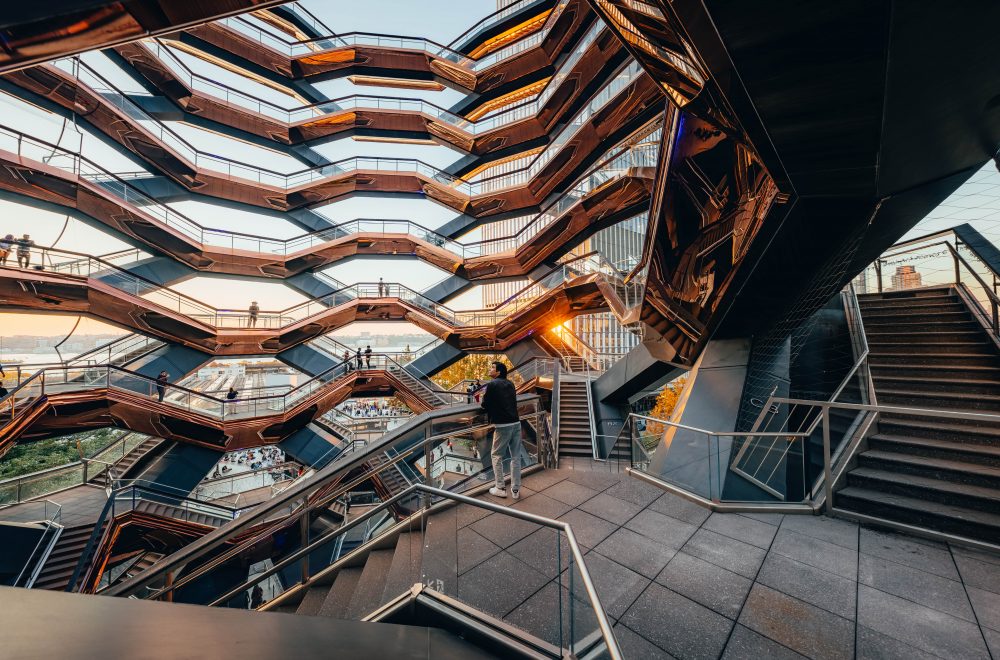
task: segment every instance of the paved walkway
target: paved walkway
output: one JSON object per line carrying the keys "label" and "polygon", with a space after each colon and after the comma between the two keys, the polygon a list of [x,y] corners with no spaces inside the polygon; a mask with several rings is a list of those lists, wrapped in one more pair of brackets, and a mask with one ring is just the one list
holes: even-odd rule
{"label": "paved walkway", "polygon": [[[108,498],[104,488],[89,484],[74,487],[49,495],[44,498],[62,505],[60,522],[66,527],[71,527],[94,523],[100,516]],[[19,522],[35,521],[45,519],[46,508],[44,500],[34,500],[0,509],[0,521]],[[50,504],[48,511],[53,510]]]}
{"label": "paved walkway", "polygon": [[[532,475],[525,480],[522,500],[513,507],[568,521],[586,552],[586,561],[627,658],[991,658],[1000,658],[1000,557],[864,527],[851,522],[819,516],[713,514],[700,507],[599,464],[582,461]],[[483,602],[481,606],[516,625],[524,617],[554,621],[548,637],[557,640],[559,601],[552,568],[555,552],[550,545],[535,543],[531,525],[522,530],[498,515],[460,515],[459,547],[470,578],[479,574],[484,592],[496,592],[497,580],[524,594],[508,604]]]}

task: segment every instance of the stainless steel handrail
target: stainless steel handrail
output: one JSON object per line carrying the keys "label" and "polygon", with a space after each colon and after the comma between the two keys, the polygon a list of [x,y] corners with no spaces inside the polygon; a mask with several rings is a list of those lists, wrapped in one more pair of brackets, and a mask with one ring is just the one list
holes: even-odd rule
{"label": "stainless steel handrail", "polygon": [[[320,498],[308,502],[312,494],[341,475],[345,475],[413,432],[423,427],[428,432],[435,418],[449,416],[461,412],[461,406],[443,413],[436,411],[415,416],[409,424],[398,427],[382,438],[368,444],[363,452],[352,452],[342,460],[334,460],[308,480],[288,488],[277,497],[254,508],[252,512],[241,516],[224,528],[200,538],[159,563],[157,571],[146,571],[141,575],[113,587],[108,591],[108,595],[121,595],[146,586],[161,573],[174,570],[202,557],[234,536],[259,522],[265,522],[270,515],[280,511],[289,504],[305,501],[292,516],[284,516],[273,525],[286,525],[299,519],[318,507],[322,507],[385,468],[423,448],[427,444],[489,426],[487,425],[467,428],[424,438],[405,452]],[[245,545],[258,542],[272,531],[270,525],[267,530],[207,562],[194,573],[199,574],[227,560]],[[161,591],[172,590],[185,582],[183,577]],[[522,402],[529,403],[537,401],[537,397],[525,397]],[[475,412],[477,408],[467,405],[469,412]]]}
{"label": "stainless steel handrail", "polygon": [[[209,606],[219,606],[274,574],[287,567],[329,542],[332,538],[340,536],[363,523],[367,522],[380,512],[389,509],[392,505],[417,493],[452,501],[458,504],[465,504],[561,531],[566,534],[567,540],[604,639],[608,647],[608,656],[618,659],[623,658],[612,628],[584,560],[583,555],[570,524],[494,503],[420,484],[415,484],[341,527],[331,530],[293,553],[266,571],[258,574],[213,601]],[[421,516],[427,514],[425,509],[413,516]],[[309,584],[308,579],[300,584]]]}
{"label": "stainless steel handrail", "polygon": [[[44,520],[40,521],[46,527],[21,570],[13,582],[11,586],[29,588],[33,585],[43,567],[46,560],[51,553],[63,527],[59,522],[61,515],[62,505],[51,500],[45,499],[39,501],[44,502]],[[32,563],[34,561],[31,572],[25,584],[20,584],[22,578]],[[34,559],[46,538],[48,542],[38,559]],[[49,517],[48,510],[49,503],[55,507],[53,514]]]}

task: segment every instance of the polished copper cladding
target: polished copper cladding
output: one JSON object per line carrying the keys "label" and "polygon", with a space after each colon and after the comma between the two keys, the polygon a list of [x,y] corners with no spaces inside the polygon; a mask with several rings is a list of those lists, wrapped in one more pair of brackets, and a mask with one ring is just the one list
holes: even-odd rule
{"label": "polished copper cladding", "polygon": [[[85,388],[47,395],[33,404],[30,412],[21,416],[14,425],[0,425],[0,454],[13,442],[48,437],[75,430],[106,427],[110,424],[149,435],[224,451],[277,443],[350,397],[393,394],[418,414],[430,409],[430,405],[389,369],[362,369],[347,372],[324,384],[291,408],[280,414],[267,414],[266,407],[259,416],[246,416],[231,420],[199,412],[198,408],[156,401],[153,379],[147,379],[149,393],[140,393],[118,388]],[[170,392],[183,389],[170,384]]]}
{"label": "polished copper cladding", "polygon": [[261,170],[256,166],[232,161],[229,174],[199,166],[191,161],[193,155],[182,153],[143,126],[119,105],[84,85],[76,84],[65,71],[49,69],[19,74],[13,79],[33,91],[46,95],[71,110],[85,109],[90,122],[180,185],[194,192],[272,209],[287,210],[327,202],[360,192],[421,194],[466,214],[478,217],[535,209],[550,195],[569,182],[595,153],[600,152],[651,117],[661,106],[662,95],[648,76],[640,76],[618,94],[622,101],[609,104],[589,118],[560,149],[557,154],[527,181],[512,179],[510,183],[486,187],[474,183],[471,188],[463,179],[446,175],[418,161],[401,166],[399,170],[367,169],[364,161],[327,165],[287,175]]}
{"label": "polished copper cladding", "polygon": [[317,39],[304,45],[305,52],[292,54],[280,43],[258,40],[234,27],[221,22],[209,23],[187,31],[190,36],[287,78],[330,78],[351,75],[388,76],[424,80],[435,80],[454,87],[481,94],[516,84],[520,79],[549,70],[575,36],[595,19],[585,0],[570,0],[558,15],[550,18],[551,26],[544,41],[537,45],[480,71],[473,66],[475,59],[456,52],[454,56],[463,60],[458,62],[437,53],[444,47],[430,41],[425,49],[416,44],[425,40],[394,37],[390,35],[369,35],[374,39],[388,45],[379,45],[353,39],[351,33]]}
{"label": "polished copper cladding", "polygon": [[18,8],[5,7],[3,21],[3,45],[0,49],[0,73],[80,52],[110,46],[132,40],[169,32],[251,9],[278,5],[287,0],[200,0],[196,2],[173,2],[169,0],[141,0],[134,2],[106,1],[83,3],[83,8],[67,10],[65,2],[56,13],[43,4],[34,9],[29,3]]}
{"label": "polished copper cladding", "polygon": [[[409,254],[470,280],[523,276],[598,230],[644,209],[650,197],[652,172],[647,168],[633,168],[591,191],[557,215],[540,230],[518,244],[488,255],[462,258],[455,250],[436,245],[445,238],[421,237],[406,233],[352,231],[344,236],[330,229],[325,236],[302,241],[304,247],[278,255],[274,249],[257,251],[229,248],[197,241],[192,234],[164,222],[161,214],[124,199],[139,200],[147,198],[125,181],[118,181],[114,188],[76,172],[0,150],[0,188],[81,211],[99,222],[156,250],[170,255],[199,271],[280,278],[323,267],[357,255]],[[252,244],[252,238],[234,235],[231,243]],[[120,195],[121,190],[133,190],[131,195]],[[104,182],[115,180],[109,172]],[[96,170],[96,164],[81,161]]]}
{"label": "polished copper cladding", "polygon": [[[464,117],[469,123],[468,129],[440,117],[440,112],[398,109],[384,107],[326,110],[335,104],[321,102],[290,111],[276,109],[263,111],[268,102],[261,100],[261,111],[250,110],[247,106],[212,95],[188,83],[142,42],[128,44],[116,49],[140,74],[187,113],[285,144],[299,144],[343,134],[376,135],[387,133],[423,135],[476,155],[485,155],[549,137],[556,125],[569,119],[568,114],[583,101],[587,83],[600,76],[602,71],[624,60],[625,51],[609,31],[605,31],[587,49],[566,75],[561,78],[545,103],[530,116],[482,132],[472,131],[480,104],[465,112]],[[10,78],[15,83],[45,96],[66,97],[76,85],[64,72],[28,70]],[[524,89],[526,98],[544,88],[546,79],[541,83],[531,82]],[[173,67],[183,67],[183,62],[173,61]],[[81,99],[88,108],[93,103]],[[85,90],[79,94],[93,95]]]}
{"label": "polished copper cladding", "polygon": [[246,311],[218,310],[170,291],[170,301],[190,313],[179,312],[144,297],[131,294],[99,279],[41,271],[0,268],[0,304],[15,309],[90,315],[111,323],[215,355],[258,355],[275,354],[357,321],[406,321],[465,350],[503,349],[532,334],[579,314],[607,309],[608,303],[600,285],[603,278],[601,274],[587,274],[572,278],[544,292],[510,313],[468,312],[470,322],[457,326],[448,319],[402,297],[377,295],[369,290],[375,285],[366,285],[360,296],[344,300],[336,294],[298,306],[299,312],[261,312],[261,326],[270,322],[274,327],[250,327]]}

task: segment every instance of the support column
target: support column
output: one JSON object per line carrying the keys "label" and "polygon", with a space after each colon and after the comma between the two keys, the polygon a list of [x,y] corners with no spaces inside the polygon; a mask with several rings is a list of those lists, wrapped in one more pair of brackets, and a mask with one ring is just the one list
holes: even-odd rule
{"label": "support column", "polygon": [[[711,340],[690,373],[688,382],[672,415],[672,420],[682,425],[715,432],[731,432],[737,429],[744,402],[747,396],[760,408],[773,388],[777,386],[776,396],[787,395],[789,383],[789,345],[787,340],[775,355],[767,357],[763,363],[753,363],[752,341],[748,338]],[[733,436],[709,437],[702,433],[668,426],[651,460],[649,471],[653,475],[714,500],[722,499],[771,500],[773,496],[729,470],[734,445]],[[761,400],[759,392],[767,392]]]}

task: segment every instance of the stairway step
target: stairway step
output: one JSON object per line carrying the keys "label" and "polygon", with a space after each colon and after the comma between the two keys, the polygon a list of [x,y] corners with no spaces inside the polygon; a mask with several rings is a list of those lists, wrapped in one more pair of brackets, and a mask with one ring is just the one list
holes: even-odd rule
{"label": "stairway step", "polygon": [[916,375],[887,375],[878,370],[874,370],[873,377],[876,387],[876,392],[882,391],[883,387],[891,388],[904,388],[911,391],[956,394],[967,394],[993,396],[1000,399],[1000,381],[979,378],[958,378],[942,376],[938,377],[924,377]]}
{"label": "stairway step", "polygon": [[896,376],[908,376],[912,378],[937,378],[966,380],[970,378],[974,380],[980,380],[1000,385],[1000,366],[976,364],[962,364],[958,363],[932,364],[908,362],[904,363],[884,363],[880,360],[872,359],[870,365],[873,375]]}
{"label": "stairway step", "polygon": [[848,473],[848,485],[880,492],[890,493],[927,501],[992,513],[1000,509],[1000,493],[997,489],[936,479],[932,477],[903,474],[871,467],[859,467]]}
{"label": "stairway step", "polygon": [[863,319],[866,331],[877,332],[887,332],[895,330],[901,332],[928,330],[944,332],[960,332],[981,330],[982,326],[967,314],[957,315],[921,315],[897,315],[893,316],[873,315],[866,315]]}
{"label": "stairway step", "polygon": [[955,412],[967,412],[987,414],[995,414],[1000,411],[1000,397],[975,394],[942,392],[944,391],[930,392],[897,388],[876,388],[880,404],[922,408]]}
{"label": "stairway step", "polygon": [[933,458],[978,463],[1000,468],[1000,447],[992,445],[957,442],[933,438],[912,437],[880,433],[869,437],[869,444],[872,449],[883,451],[917,455]]}
{"label": "stairway step", "polygon": [[363,571],[363,567],[346,567],[339,570],[319,610],[317,615],[340,619],[346,619],[350,601]]}
{"label": "stairway step", "polygon": [[[946,343],[959,342],[978,342],[986,345],[986,339],[982,330],[962,330],[958,331],[938,330],[901,330],[898,326],[886,327],[871,329],[866,328],[866,335],[870,344],[877,346],[881,340],[893,342],[905,341],[914,344],[931,344],[938,346]],[[915,325],[914,327],[923,327]]]}
{"label": "stairway step", "polygon": [[306,592],[302,600],[294,611],[296,614],[310,616],[318,615],[320,609],[328,593],[329,586],[320,585],[309,588]]}
{"label": "stairway step", "polygon": [[988,512],[900,495],[851,486],[838,492],[835,498],[835,507],[865,514],[926,529],[953,534],[996,544],[1000,543],[1000,516]]}
{"label": "stairway step", "polygon": [[382,597],[389,569],[392,563],[393,550],[384,549],[380,550],[371,550],[347,610],[347,619],[360,619],[372,612],[383,604]]}
{"label": "stairway step", "polygon": [[885,470],[908,475],[919,476],[994,489],[1000,489],[1000,468],[982,464],[898,453],[889,451],[871,450],[860,453],[858,457],[860,466]]}
{"label": "stairway step", "polygon": [[872,302],[861,306],[863,315],[873,314],[906,313],[922,313],[931,314],[943,312],[968,311],[961,300],[955,297],[936,299],[921,299],[927,302],[898,301],[877,303]]}
{"label": "stairway step", "polygon": [[458,544],[457,507],[450,507],[428,517],[424,533],[424,544],[421,560],[421,567],[424,583],[436,590],[451,594],[457,587],[458,563],[458,553],[462,551]]}
{"label": "stairway step", "polygon": [[902,354],[913,355],[926,355],[959,354],[996,357],[996,347],[988,342],[985,337],[981,337],[974,341],[966,341],[942,343],[917,343],[906,341],[899,341],[894,335],[885,335],[880,338],[867,335],[872,355],[877,356],[886,356]]}
{"label": "stairway step", "polygon": [[948,297],[957,297],[951,286],[938,286],[936,287],[926,287],[907,289],[859,294],[858,297],[860,304],[865,304],[874,301],[903,301],[920,299],[920,301],[925,301],[929,299],[938,299]]}
{"label": "stairway step", "polygon": [[420,582],[420,568],[423,540],[422,534],[418,529],[411,532],[404,532],[399,535],[390,568],[389,568],[383,593],[383,602],[387,602],[407,591],[415,584]]}
{"label": "stairway step", "polygon": [[913,437],[929,437],[965,443],[1000,443],[1000,422],[993,424],[969,420],[922,417],[918,415],[901,415],[882,413],[878,423],[880,432],[891,433]]}

